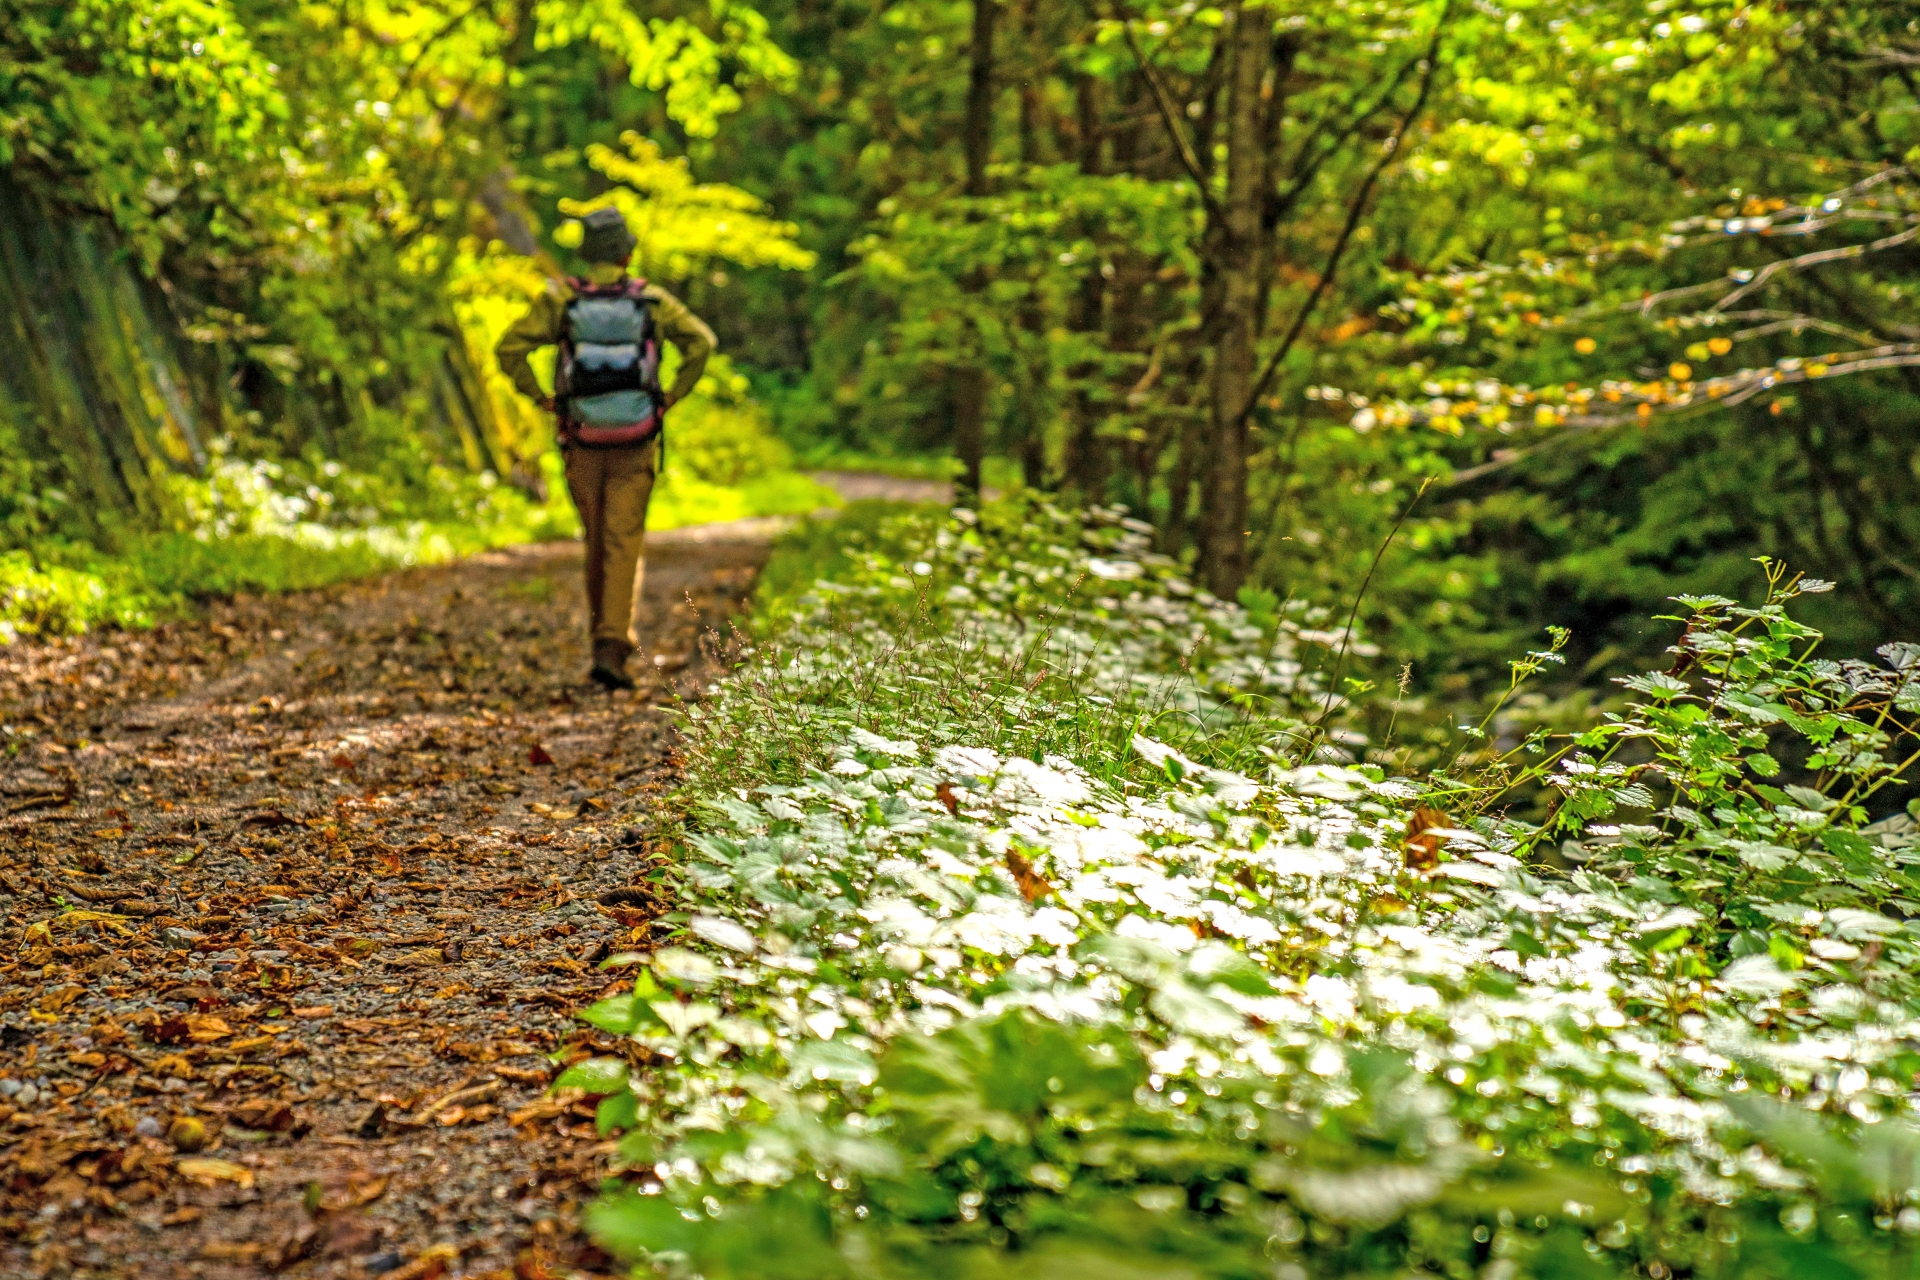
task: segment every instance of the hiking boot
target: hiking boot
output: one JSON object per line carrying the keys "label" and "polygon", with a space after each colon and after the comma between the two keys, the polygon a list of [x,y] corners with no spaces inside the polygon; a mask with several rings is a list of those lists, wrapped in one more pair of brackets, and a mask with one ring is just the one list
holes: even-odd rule
{"label": "hiking boot", "polygon": [[627,660],[632,651],[630,646],[611,641],[596,641],[593,645],[592,665],[589,674],[590,679],[609,691],[635,689],[635,683],[626,673],[625,668]]}
{"label": "hiking boot", "polygon": [[590,669],[589,678],[608,691],[636,689],[635,681],[623,671],[602,665],[596,664]]}

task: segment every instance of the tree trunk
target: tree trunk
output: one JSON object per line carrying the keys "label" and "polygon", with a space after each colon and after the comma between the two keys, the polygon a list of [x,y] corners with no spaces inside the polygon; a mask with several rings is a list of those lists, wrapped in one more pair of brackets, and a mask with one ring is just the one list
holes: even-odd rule
{"label": "tree trunk", "polygon": [[[991,153],[994,100],[994,32],[998,11],[996,0],[975,0],[968,86],[963,134],[966,169],[965,195],[978,199],[988,194],[987,168]],[[952,375],[956,449],[963,468],[958,484],[963,501],[977,500],[981,486],[981,470],[985,455],[989,373],[978,334],[970,318],[965,321],[966,334],[961,355],[963,363]],[[986,281],[982,273],[972,272],[962,283],[967,294],[983,293]]]}
{"label": "tree trunk", "polygon": [[[1100,419],[1099,408],[1091,391],[1091,381],[1098,369],[1097,361],[1083,359],[1069,368],[1067,406],[1069,434],[1062,470],[1064,482],[1091,503],[1104,500],[1107,448],[1097,435]],[[1075,80],[1078,161],[1081,172],[1093,177],[1101,173],[1102,132],[1097,78],[1080,74]],[[1101,328],[1106,280],[1099,263],[1090,263],[1069,305],[1068,328],[1091,341]]]}
{"label": "tree trunk", "polygon": [[[1019,335],[1017,401],[1008,417],[1013,449],[1025,488],[1041,488],[1047,484],[1046,453],[1047,374],[1051,365],[1045,353],[1045,321],[1040,290],[1041,269],[1028,270],[1028,288],[1016,313]],[[1018,123],[1019,158],[1024,172],[1042,164],[1043,105],[1040,90],[1049,70],[1039,28],[1039,0],[1020,0],[1017,13],[1022,59]]]}
{"label": "tree trunk", "polygon": [[1256,337],[1260,266],[1261,210],[1265,169],[1262,88],[1269,43],[1264,11],[1236,5],[1230,11],[1230,60],[1227,70],[1227,185],[1211,264],[1219,283],[1219,306],[1214,322],[1215,350],[1211,382],[1211,458],[1206,486],[1201,570],[1204,583],[1217,595],[1231,600],[1244,582],[1247,568],[1247,406],[1256,372]]}

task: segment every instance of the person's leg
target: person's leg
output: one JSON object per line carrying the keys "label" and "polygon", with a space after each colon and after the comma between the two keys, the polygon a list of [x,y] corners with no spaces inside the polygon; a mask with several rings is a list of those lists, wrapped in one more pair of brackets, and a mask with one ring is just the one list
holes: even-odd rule
{"label": "person's leg", "polygon": [[567,484],[583,528],[586,591],[590,612],[590,637],[598,638],[603,617],[602,602],[605,573],[605,452],[571,447],[564,454]]}
{"label": "person's leg", "polygon": [[639,449],[608,451],[604,492],[604,580],[594,636],[597,663],[604,644],[606,654],[618,653],[617,671],[639,642],[638,624],[646,515],[654,478],[656,447],[651,443]]}

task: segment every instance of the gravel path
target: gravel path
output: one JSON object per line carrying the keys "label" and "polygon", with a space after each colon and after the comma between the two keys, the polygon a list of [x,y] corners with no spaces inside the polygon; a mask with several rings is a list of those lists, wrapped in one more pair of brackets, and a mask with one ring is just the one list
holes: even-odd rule
{"label": "gravel path", "polygon": [[674,684],[697,695],[700,633],[723,622],[749,588],[773,529],[749,522],[650,538],[646,604],[658,664],[636,694],[603,695],[588,686],[577,546],[531,546],[334,591],[221,605],[203,622],[0,650],[0,1276],[12,1277],[509,1276],[524,1280],[610,1269],[573,1227],[614,1145],[595,1132],[589,1104],[545,1092],[559,1060],[588,1055],[597,1035],[569,1017],[616,977],[596,967],[611,952],[648,943],[657,912],[650,817],[673,776],[666,702]]}

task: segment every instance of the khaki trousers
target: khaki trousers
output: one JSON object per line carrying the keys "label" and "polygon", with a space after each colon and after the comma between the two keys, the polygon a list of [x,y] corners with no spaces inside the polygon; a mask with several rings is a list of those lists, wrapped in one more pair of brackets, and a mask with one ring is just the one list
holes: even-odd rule
{"label": "khaki trousers", "polygon": [[592,621],[591,635],[596,662],[617,652],[622,663],[639,643],[638,619],[644,568],[643,551],[646,514],[655,477],[657,439],[639,447],[604,449],[570,447],[564,452],[566,480],[584,529],[586,586]]}

